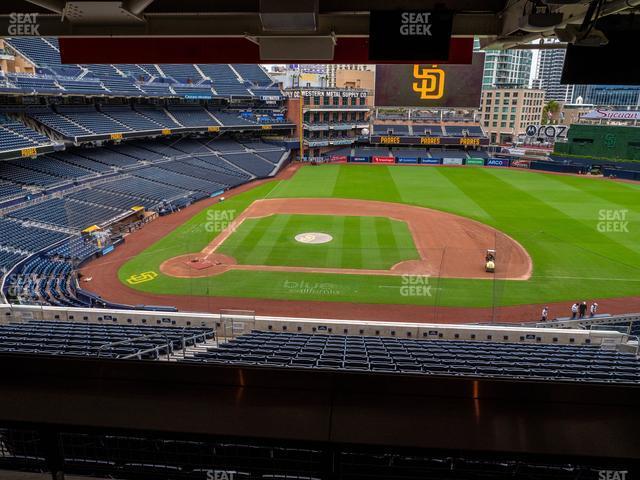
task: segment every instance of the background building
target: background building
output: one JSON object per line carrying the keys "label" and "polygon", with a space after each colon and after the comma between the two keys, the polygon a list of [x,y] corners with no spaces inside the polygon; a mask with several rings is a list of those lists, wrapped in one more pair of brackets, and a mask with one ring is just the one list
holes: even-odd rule
{"label": "background building", "polygon": [[544,102],[544,91],[540,89],[518,88],[487,88],[482,90],[480,113],[481,123],[490,139],[491,143],[511,143],[516,141],[519,135],[524,135],[527,125],[541,123]]}
{"label": "background building", "polygon": [[604,106],[640,108],[640,86],[610,85],[575,85],[573,93],[573,103],[580,104],[592,104],[596,106]]}
{"label": "background building", "polygon": [[375,81],[375,65],[350,64],[291,64],[282,65],[277,68],[272,67],[270,76],[284,88],[349,88],[373,90]]}
{"label": "background building", "polygon": [[292,64],[284,66],[280,66],[276,69],[272,68],[270,75],[272,79],[285,89],[296,88],[323,88],[327,87],[326,65],[305,65]]}
{"label": "background building", "polygon": [[485,61],[483,77],[483,88],[500,87],[525,87],[529,86],[532,64],[532,60],[533,54],[531,50],[506,50],[502,51],[492,50],[487,50],[485,53]]}
{"label": "background building", "polygon": [[336,72],[334,88],[350,88],[374,90],[375,86],[375,72],[373,69],[367,70],[349,70],[345,69],[343,70],[337,70]]}
{"label": "background building", "polygon": [[371,86],[357,85],[350,88],[373,88],[373,77],[375,73],[375,65],[363,64],[327,64],[326,69],[327,81],[328,87],[335,88],[346,88],[344,83],[351,81],[356,82],[365,79],[364,83],[371,83]]}
{"label": "background building", "polygon": [[[287,107],[287,119],[296,125],[296,136],[299,136],[301,127],[304,133],[304,139],[305,157],[316,158],[333,149],[340,146],[349,146],[360,140],[368,140],[368,136],[363,133],[363,129],[369,128],[369,116],[371,112],[373,101],[373,92],[369,90],[348,88],[299,88],[284,91],[288,98]],[[302,106],[300,99],[302,95]]]}
{"label": "background building", "polygon": [[533,86],[537,88],[541,88],[545,93],[545,101],[553,100],[564,103],[569,103],[572,101],[574,86],[561,84],[561,77],[566,53],[565,49],[557,48],[552,49],[542,49],[539,53],[536,74],[536,80]]}

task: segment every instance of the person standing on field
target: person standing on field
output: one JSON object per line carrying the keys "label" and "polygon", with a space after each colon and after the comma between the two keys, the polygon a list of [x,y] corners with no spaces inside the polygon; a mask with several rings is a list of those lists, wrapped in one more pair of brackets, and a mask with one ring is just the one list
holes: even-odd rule
{"label": "person standing on field", "polygon": [[590,308],[590,317],[594,317],[597,313],[598,308],[598,304],[595,302],[593,302]]}
{"label": "person standing on field", "polygon": [[547,306],[546,306],[542,309],[541,320],[542,322],[546,322],[548,320],[548,316],[549,310]]}
{"label": "person standing on field", "polygon": [[587,309],[587,303],[588,302],[584,301],[580,304],[579,309],[579,318],[581,319],[585,317]]}
{"label": "person standing on field", "polygon": [[578,312],[579,306],[577,302],[575,302],[571,307],[572,317],[570,318],[575,319],[576,319]]}

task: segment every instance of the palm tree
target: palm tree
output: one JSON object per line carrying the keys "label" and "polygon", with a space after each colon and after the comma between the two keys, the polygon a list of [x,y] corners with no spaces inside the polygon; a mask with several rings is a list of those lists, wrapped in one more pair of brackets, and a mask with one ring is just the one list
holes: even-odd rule
{"label": "palm tree", "polygon": [[556,100],[551,100],[543,107],[542,116],[542,124],[554,123],[558,122],[554,118],[560,110],[560,105]]}

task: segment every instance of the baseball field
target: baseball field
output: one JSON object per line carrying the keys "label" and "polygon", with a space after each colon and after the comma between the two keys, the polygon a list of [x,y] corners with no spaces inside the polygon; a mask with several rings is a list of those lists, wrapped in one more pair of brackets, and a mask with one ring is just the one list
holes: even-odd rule
{"label": "baseball field", "polygon": [[[203,209],[118,266],[118,280],[129,290],[157,295],[261,299],[480,308],[640,296],[640,185],[601,179],[541,173],[513,169],[465,167],[323,165],[301,167],[291,178],[266,182]],[[484,252],[489,248],[497,250],[496,273],[484,272]]]}

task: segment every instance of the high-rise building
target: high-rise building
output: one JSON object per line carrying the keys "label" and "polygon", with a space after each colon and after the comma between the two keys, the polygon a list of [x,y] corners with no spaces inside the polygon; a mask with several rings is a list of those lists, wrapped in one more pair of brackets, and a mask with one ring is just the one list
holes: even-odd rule
{"label": "high-rise building", "polygon": [[565,85],[560,83],[566,53],[565,49],[557,48],[552,49],[544,49],[540,50],[538,61],[536,76],[536,86],[545,91],[545,101],[554,100],[559,102],[568,103],[572,101],[573,91],[573,85]]}
{"label": "high-rise building", "polygon": [[590,104],[600,107],[615,107],[640,108],[640,86],[610,85],[575,85],[573,92],[573,103],[578,104]]}
{"label": "high-rise building", "polygon": [[485,62],[483,76],[483,88],[502,87],[525,87],[529,86],[532,64],[532,59],[533,55],[531,50],[485,50]]}

